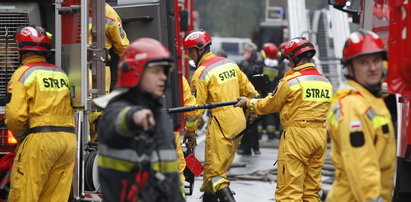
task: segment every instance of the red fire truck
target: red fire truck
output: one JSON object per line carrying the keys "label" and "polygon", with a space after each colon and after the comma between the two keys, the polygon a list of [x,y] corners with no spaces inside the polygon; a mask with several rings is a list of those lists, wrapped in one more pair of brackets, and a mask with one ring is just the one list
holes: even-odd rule
{"label": "red fire truck", "polygon": [[[109,52],[104,46],[104,4],[108,3],[113,7],[122,19],[124,28],[130,41],[143,37],[149,37],[157,39],[170,49],[176,61],[177,70],[170,75],[169,83],[164,102],[167,108],[171,107],[182,106],[181,82],[181,75],[188,76],[188,62],[182,47],[182,39],[185,34],[193,29],[193,0],[175,0],[171,1],[153,0],[106,0],[106,2],[100,0],[5,0],[0,3],[0,158],[14,151],[17,142],[4,123],[5,106],[4,99],[6,92],[7,84],[13,73],[19,66],[19,59],[17,47],[13,37],[17,27],[24,25],[40,25],[53,34],[52,47],[52,53],[48,60],[63,68],[68,73],[72,86],[72,103],[75,110],[75,118],[77,126],[78,148],[73,184],[72,201],[101,201],[100,187],[97,176],[97,167],[96,160],[97,150],[96,143],[89,141],[89,127],[88,120],[90,113],[96,110],[90,101],[90,93],[92,98],[103,95],[105,91],[104,78],[104,68]],[[0,169],[0,201],[6,198],[8,190],[7,179],[8,171]],[[183,129],[183,115],[176,113],[172,117],[175,130]],[[91,23],[89,19],[88,1],[93,1]],[[111,68],[115,68],[119,57],[111,56]],[[90,67],[92,71],[92,86],[88,86],[88,74]],[[115,84],[116,76],[115,70],[112,75],[112,83]],[[93,37],[92,43],[88,44],[88,38],[91,33]],[[88,27],[90,22],[92,25],[91,32]]]}
{"label": "red fire truck", "polygon": [[410,102],[411,96],[411,74],[409,71],[411,67],[411,2],[407,0],[360,0],[356,1],[338,0],[329,0],[329,4],[338,9],[347,12],[351,15],[354,22],[358,23],[359,27],[376,32],[383,40],[388,51],[388,66],[387,81],[389,93],[396,93],[397,113],[397,167],[395,188],[393,201],[409,201],[411,197],[411,124],[410,113],[411,106]]}

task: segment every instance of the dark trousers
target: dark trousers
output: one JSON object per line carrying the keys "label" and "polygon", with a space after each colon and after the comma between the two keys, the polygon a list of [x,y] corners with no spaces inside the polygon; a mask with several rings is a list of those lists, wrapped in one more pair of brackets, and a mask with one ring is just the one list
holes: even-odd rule
{"label": "dark trousers", "polygon": [[[251,151],[251,149],[255,150],[259,150],[259,140],[257,128],[257,124],[256,124],[246,131],[241,141],[239,148],[243,150],[244,151]],[[248,123],[247,126],[248,128]]]}
{"label": "dark trousers", "polygon": [[[271,114],[265,115],[263,119],[259,124],[262,130],[265,130],[266,134],[267,132],[268,139],[280,138],[275,136],[275,132],[277,131],[281,131],[281,129],[279,115],[278,113],[273,113],[275,114]],[[261,135],[263,134],[259,134],[261,139]],[[263,131],[259,131],[260,133]]]}

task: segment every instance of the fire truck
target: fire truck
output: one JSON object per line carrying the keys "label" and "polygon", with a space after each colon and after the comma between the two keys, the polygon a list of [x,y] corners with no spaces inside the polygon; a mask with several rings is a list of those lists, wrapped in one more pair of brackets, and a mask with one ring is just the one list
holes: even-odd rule
{"label": "fire truck", "polygon": [[[4,99],[8,82],[20,63],[17,46],[14,40],[14,33],[19,26],[32,25],[40,25],[53,34],[51,55],[47,57],[48,61],[62,67],[68,75],[71,83],[72,104],[75,110],[76,131],[78,144],[76,162],[73,180],[72,201],[101,201],[102,197],[97,175],[97,142],[89,142],[89,136],[90,130],[88,120],[91,113],[98,110],[91,103],[92,99],[105,94],[105,77],[104,66],[108,65],[108,56],[111,52],[105,48],[104,14],[104,7],[106,3],[112,6],[122,19],[124,29],[130,42],[142,37],[156,38],[169,48],[176,62],[176,70],[169,75],[168,86],[163,101],[166,108],[182,106],[182,76],[188,76],[188,60],[183,50],[182,41],[185,34],[194,29],[193,6],[193,0],[174,0],[170,1],[154,0],[85,0],[5,0],[0,3],[0,158],[14,151],[17,143],[13,136],[4,123],[5,105]],[[0,201],[6,199],[8,189],[7,178],[10,173],[0,171]],[[175,131],[181,131],[184,127],[183,114],[176,113],[171,116]],[[112,72],[112,84],[115,84],[118,57],[113,54],[110,60],[110,67],[115,70]],[[89,68],[92,75],[92,86],[88,85]],[[89,1],[93,1],[90,13],[88,6]],[[91,44],[89,40],[90,34],[92,39]]]}
{"label": "fire truck", "polygon": [[409,201],[411,197],[411,126],[410,112],[411,106],[410,102],[411,96],[411,74],[409,71],[411,67],[411,2],[407,0],[360,0],[356,1],[338,0],[329,0],[329,4],[339,10],[346,12],[351,18],[353,22],[358,23],[358,27],[364,29],[371,30],[378,34],[383,40],[388,51],[388,64],[387,81],[388,91],[396,95],[396,102],[390,104],[389,108],[396,104],[397,114],[396,118],[397,138],[397,167],[395,187],[393,201]]}

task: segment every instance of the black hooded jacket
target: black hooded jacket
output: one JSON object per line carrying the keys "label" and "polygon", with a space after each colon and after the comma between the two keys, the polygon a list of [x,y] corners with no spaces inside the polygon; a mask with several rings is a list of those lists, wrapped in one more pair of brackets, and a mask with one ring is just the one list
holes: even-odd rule
{"label": "black hooded jacket", "polygon": [[[149,177],[139,192],[135,194],[141,201],[176,202],[185,201],[181,194],[176,151],[172,125],[169,116],[162,107],[159,99],[153,99],[151,95],[143,93],[134,88],[125,94],[110,102],[98,124],[99,142],[99,175],[103,193],[104,201],[122,201],[124,198],[123,192],[130,193],[130,184],[138,184],[141,182],[136,182],[136,175],[140,170],[149,173]],[[156,124],[148,131],[144,131],[133,123],[133,113],[144,108],[150,109],[153,113]]]}

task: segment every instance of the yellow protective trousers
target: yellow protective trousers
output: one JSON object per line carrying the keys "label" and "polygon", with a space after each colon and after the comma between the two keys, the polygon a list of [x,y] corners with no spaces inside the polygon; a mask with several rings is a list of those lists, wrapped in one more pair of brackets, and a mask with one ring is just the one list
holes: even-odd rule
{"label": "yellow protective trousers", "polygon": [[281,137],[278,158],[278,173],[277,186],[275,196],[276,202],[291,201],[320,201],[318,194],[322,190],[321,174],[327,147],[325,122],[296,122],[293,126],[287,127],[284,131]]}
{"label": "yellow protective trousers", "polygon": [[[227,113],[224,109],[220,111],[216,112],[212,116],[216,116],[219,121],[223,126],[224,136],[221,132],[221,130],[214,118],[210,117],[209,125],[207,129],[205,145],[205,160],[204,171],[203,184],[200,190],[208,194],[212,194],[219,190],[225,188],[223,187],[229,186],[230,182],[227,178],[226,173],[232,163],[234,159],[237,148],[241,140],[241,138],[232,141],[225,139],[224,135],[228,138],[232,138],[241,131],[242,127],[234,126],[231,128],[224,128],[224,123],[228,123],[231,113]],[[233,119],[231,116],[231,120]]]}
{"label": "yellow protective trousers", "polygon": [[11,186],[8,201],[13,202],[59,202],[68,201],[71,188],[76,154],[76,137],[74,133],[60,132],[42,132],[28,135],[24,140],[17,148],[16,157],[14,161],[11,176]]}
{"label": "yellow protective trousers", "polygon": [[183,151],[181,145],[180,134],[181,133],[177,132],[172,133],[175,135],[176,151],[178,159],[179,167],[180,179],[182,184],[184,185],[185,181],[184,170],[186,166],[186,162],[185,160]]}
{"label": "yellow protective trousers", "polygon": [[[106,94],[110,93],[111,79],[111,75],[110,68],[109,66],[105,66],[105,88]],[[92,88],[92,70],[90,69],[89,68],[88,81],[89,88]]]}

